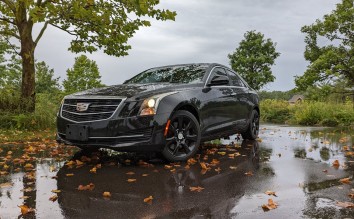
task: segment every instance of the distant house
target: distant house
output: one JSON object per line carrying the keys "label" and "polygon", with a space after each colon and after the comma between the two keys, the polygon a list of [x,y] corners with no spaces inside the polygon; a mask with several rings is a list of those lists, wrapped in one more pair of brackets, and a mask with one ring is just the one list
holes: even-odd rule
{"label": "distant house", "polygon": [[304,98],[304,96],[302,95],[294,95],[289,101],[288,100],[289,104],[294,104],[303,102]]}

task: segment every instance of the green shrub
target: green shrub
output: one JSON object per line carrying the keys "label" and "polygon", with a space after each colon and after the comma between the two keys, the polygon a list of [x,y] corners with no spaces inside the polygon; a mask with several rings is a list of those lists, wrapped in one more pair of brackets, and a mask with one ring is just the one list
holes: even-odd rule
{"label": "green shrub", "polygon": [[265,122],[280,123],[286,123],[290,118],[290,111],[289,104],[287,101],[266,99],[266,100],[260,102],[261,114],[261,121]]}

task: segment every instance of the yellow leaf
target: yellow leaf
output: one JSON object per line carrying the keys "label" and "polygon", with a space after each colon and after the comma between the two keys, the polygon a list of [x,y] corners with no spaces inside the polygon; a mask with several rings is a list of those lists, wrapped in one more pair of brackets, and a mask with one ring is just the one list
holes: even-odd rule
{"label": "yellow leaf", "polygon": [[103,192],[103,197],[108,198],[112,197],[111,196],[111,193],[109,192]]}
{"label": "yellow leaf", "polygon": [[149,203],[150,205],[153,199],[153,196],[150,196],[144,199],[144,203]]}
{"label": "yellow leaf", "polygon": [[29,207],[25,205],[22,205],[17,207],[20,207],[21,211],[21,214],[24,215],[28,214],[29,213],[34,212],[34,209],[30,208]]}
{"label": "yellow leaf", "polygon": [[53,190],[50,192],[55,193],[60,193],[62,191],[60,190]]}
{"label": "yellow leaf", "polygon": [[350,184],[350,178],[345,178],[338,180],[342,183],[346,184]]}
{"label": "yellow leaf", "polygon": [[75,175],[73,173],[69,173],[65,175],[68,177],[71,177]]}
{"label": "yellow leaf", "polygon": [[277,196],[274,191],[266,191],[265,194],[266,194],[270,196],[270,195]]}
{"label": "yellow leaf", "polygon": [[200,191],[204,190],[204,188],[199,186],[195,187],[189,187],[190,191],[193,192],[202,192]]}
{"label": "yellow leaf", "polygon": [[331,164],[335,167],[338,168],[340,165],[339,161],[337,160],[336,160]]}
{"label": "yellow leaf", "polygon": [[58,196],[56,195],[51,196],[49,199],[49,200],[53,202],[55,202],[58,198]]}
{"label": "yellow leaf", "polygon": [[136,182],[136,179],[128,179],[127,182],[132,183],[132,182]]}

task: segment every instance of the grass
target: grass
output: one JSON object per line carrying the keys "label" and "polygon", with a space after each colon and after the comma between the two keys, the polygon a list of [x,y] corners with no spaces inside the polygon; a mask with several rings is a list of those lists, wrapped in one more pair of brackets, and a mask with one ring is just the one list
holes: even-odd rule
{"label": "grass", "polygon": [[339,104],[328,102],[305,102],[294,105],[290,105],[287,101],[275,100],[265,100],[261,102],[261,121],[265,122],[280,123],[286,123],[288,124],[314,126],[312,125],[331,126],[354,126],[354,109],[352,103],[348,102],[344,104]]}

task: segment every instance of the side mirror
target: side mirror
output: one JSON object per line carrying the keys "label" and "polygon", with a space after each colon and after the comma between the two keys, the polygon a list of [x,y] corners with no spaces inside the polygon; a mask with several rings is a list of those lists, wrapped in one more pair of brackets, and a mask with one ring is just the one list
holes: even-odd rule
{"label": "side mirror", "polygon": [[214,86],[229,85],[229,78],[226,76],[220,75],[218,76],[214,76],[210,82],[209,81],[208,86]]}

